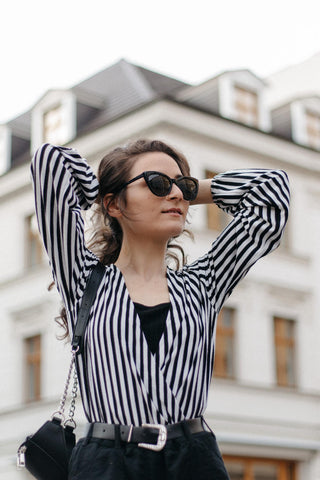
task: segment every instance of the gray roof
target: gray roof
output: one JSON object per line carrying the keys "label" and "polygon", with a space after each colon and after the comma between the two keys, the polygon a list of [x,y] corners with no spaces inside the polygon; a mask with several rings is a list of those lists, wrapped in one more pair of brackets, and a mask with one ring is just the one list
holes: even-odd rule
{"label": "gray roof", "polygon": [[[87,133],[106,124],[115,119],[157,99],[172,96],[179,90],[188,86],[188,84],[159,73],[154,72],[121,59],[120,61],[77,84],[69,89],[75,93],[77,100],[77,135]],[[32,109],[6,123],[12,131],[12,150],[11,167],[15,166],[25,162],[30,158],[31,116]],[[45,96],[48,92],[38,100],[40,101]]]}
{"label": "gray roof", "polygon": [[100,107],[96,109],[90,120],[85,123],[79,133],[87,132],[106,124],[111,121],[120,116],[136,109],[159,98],[166,96],[171,96],[180,89],[185,88],[187,84],[180,81],[135,65],[123,59],[119,62],[87,79],[72,88],[76,95],[86,93],[89,98],[91,95],[95,97],[99,96],[103,101]]}
{"label": "gray roof", "polygon": [[[115,119],[134,111],[145,105],[162,98],[168,98],[181,104],[219,116],[218,109],[219,94],[212,89],[204,94],[202,87],[215,79],[212,79],[197,86],[191,85],[165,75],[150,70],[121,59],[116,63],[79,83],[70,89],[75,95],[77,99],[77,136],[90,132],[109,123]],[[22,163],[28,159],[30,154],[31,118],[32,109],[7,123],[12,132],[12,166]],[[274,128],[272,133],[279,135]],[[253,75],[249,70],[242,70]]]}

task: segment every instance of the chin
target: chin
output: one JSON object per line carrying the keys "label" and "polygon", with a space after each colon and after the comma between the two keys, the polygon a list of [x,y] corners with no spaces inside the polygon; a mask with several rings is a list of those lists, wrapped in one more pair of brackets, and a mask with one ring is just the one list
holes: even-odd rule
{"label": "chin", "polygon": [[170,233],[168,234],[170,235],[169,238],[176,238],[178,237],[182,234],[184,230],[184,225],[182,228],[176,229],[172,229]]}
{"label": "chin", "polygon": [[165,224],[158,223],[157,236],[158,239],[161,235],[161,237],[164,238],[166,237],[168,241],[172,238],[176,238],[180,236],[183,232],[185,228],[185,222],[180,221],[165,225]]}

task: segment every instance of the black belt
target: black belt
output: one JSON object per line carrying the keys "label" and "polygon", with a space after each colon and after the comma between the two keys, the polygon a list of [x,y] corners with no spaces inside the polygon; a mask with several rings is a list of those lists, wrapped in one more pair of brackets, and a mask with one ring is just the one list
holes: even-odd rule
{"label": "black belt", "polygon": [[157,424],[145,424],[141,426],[133,426],[117,425],[102,423],[94,423],[90,424],[87,435],[90,437],[102,439],[115,440],[118,432],[121,441],[129,443],[137,443],[139,447],[145,448],[156,451],[159,451],[163,449],[167,441],[184,435],[188,432],[191,434],[198,433],[204,431],[201,417],[183,421],[179,423],[165,425]]}

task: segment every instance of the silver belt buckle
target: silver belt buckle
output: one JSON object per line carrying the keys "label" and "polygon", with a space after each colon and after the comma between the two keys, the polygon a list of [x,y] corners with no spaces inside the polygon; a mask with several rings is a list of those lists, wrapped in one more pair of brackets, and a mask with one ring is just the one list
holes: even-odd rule
{"label": "silver belt buckle", "polygon": [[166,443],[167,437],[167,430],[165,426],[164,425],[156,424],[143,424],[142,427],[149,428],[158,429],[159,431],[157,444],[139,443],[138,442],[138,446],[144,448],[149,449],[155,451],[161,451],[164,447]]}

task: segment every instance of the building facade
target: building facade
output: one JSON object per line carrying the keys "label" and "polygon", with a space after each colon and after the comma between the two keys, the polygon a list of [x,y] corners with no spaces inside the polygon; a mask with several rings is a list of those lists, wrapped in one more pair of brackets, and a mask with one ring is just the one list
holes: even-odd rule
{"label": "building facade", "polygon": [[[0,374],[2,389],[0,400],[0,480],[30,479],[28,472],[15,470],[15,451],[26,435],[35,431],[57,408],[63,389],[70,356],[70,346],[64,341],[56,341],[61,331],[54,319],[59,310],[60,301],[55,290],[47,291],[52,280],[49,266],[37,233],[29,171],[30,158],[37,147],[44,142],[74,146],[96,168],[104,153],[113,147],[139,137],[163,139],[185,153],[190,162],[193,175],[201,179],[229,169],[259,167],[285,169],[289,176],[292,193],[291,213],[281,246],[272,254],[258,262],[229,298],[219,317],[215,370],[209,397],[206,420],[215,432],[232,480],[320,480],[320,350],[318,346],[320,335],[320,137],[320,101],[316,93],[286,99],[271,110],[268,103],[268,83],[246,70],[225,72],[199,85],[192,86],[122,60],[68,90],[53,90],[46,93],[31,110],[0,127],[0,220],[2,226],[0,240],[0,317],[2,328],[0,339]],[[209,206],[190,207],[189,220],[196,239],[183,239],[190,261],[202,254],[231,218]],[[78,438],[82,433],[85,420],[79,400],[76,411]]]}

